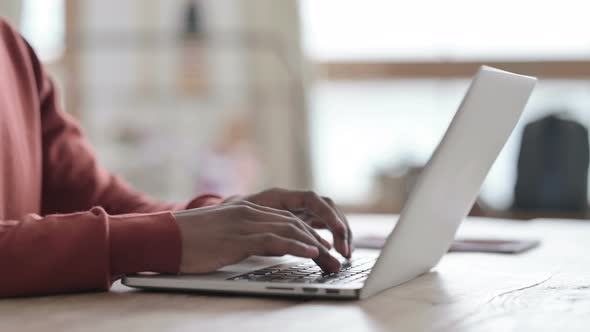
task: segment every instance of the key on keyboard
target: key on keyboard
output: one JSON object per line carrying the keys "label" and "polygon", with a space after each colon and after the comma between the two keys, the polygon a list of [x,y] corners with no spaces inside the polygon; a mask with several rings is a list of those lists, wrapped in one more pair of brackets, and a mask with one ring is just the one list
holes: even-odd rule
{"label": "key on keyboard", "polygon": [[329,284],[359,282],[366,280],[375,262],[376,258],[358,257],[343,263],[339,272],[330,274],[323,273],[321,269],[312,261],[285,268],[281,267],[277,265],[253,271],[234,277],[230,278],[226,280],[243,281],[276,282],[295,283],[320,283]]}

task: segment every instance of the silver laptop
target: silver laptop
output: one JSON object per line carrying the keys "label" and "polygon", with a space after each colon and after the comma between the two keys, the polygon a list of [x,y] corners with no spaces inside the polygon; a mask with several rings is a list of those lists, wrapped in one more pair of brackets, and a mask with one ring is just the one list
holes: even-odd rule
{"label": "silver laptop", "polygon": [[447,251],[461,222],[467,215],[491,166],[515,127],[536,83],[536,78],[511,73],[484,66],[476,74],[446,133],[421,174],[381,252],[357,250],[349,261],[344,262],[339,273],[325,275],[313,261],[288,256],[280,258],[253,257],[235,265],[228,266],[214,273],[199,275],[129,275],[123,278],[123,284],[132,287],[268,295],[325,298],[362,299],[410,280],[431,270]]}

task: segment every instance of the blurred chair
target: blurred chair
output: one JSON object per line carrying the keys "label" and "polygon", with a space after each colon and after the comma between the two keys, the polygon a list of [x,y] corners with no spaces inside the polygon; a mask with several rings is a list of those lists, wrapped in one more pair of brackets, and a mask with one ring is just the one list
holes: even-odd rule
{"label": "blurred chair", "polygon": [[587,209],[587,192],[589,157],[588,131],[584,126],[572,120],[561,118],[555,115],[551,115],[528,124],[524,129],[518,161],[515,194],[514,209],[521,212],[550,213],[585,213]]}

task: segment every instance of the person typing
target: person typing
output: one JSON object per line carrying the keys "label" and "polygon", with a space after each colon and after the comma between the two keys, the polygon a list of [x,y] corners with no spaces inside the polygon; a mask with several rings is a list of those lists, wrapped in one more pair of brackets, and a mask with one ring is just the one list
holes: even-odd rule
{"label": "person typing", "polygon": [[[186,202],[174,203],[158,202],[137,191],[101,166],[77,123],[61,109],[56,88],[30,46],[5,20],[0,20],[0,159],[0,297],[39,295],[109,289],[111,283],[124,274],[148,271],[167,273],[207,273],[254,255],[277,256],[288,254],[313,259],[324,271],[335,272],[340,268],[340,262],[328,252],[331,245],[317,234],[314,228],[327,228],[333,233],[335,249],[346,258],[351,256],[351,234],[346,219],[331,200],[309,191],[271,189],[255,194],[224,199],[214,194],[204,194]],[[315,217],[305,222],[290,212],[303,210]]]}

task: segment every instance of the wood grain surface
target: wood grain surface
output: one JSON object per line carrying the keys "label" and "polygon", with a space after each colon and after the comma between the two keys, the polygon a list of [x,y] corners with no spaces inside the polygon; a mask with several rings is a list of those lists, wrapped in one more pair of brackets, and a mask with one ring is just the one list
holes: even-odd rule
{"label": "wood grain surface", "polygon": [[[590,222],[561,220],[537,220],[528,222],[473,218],[463,223],[457,237],[542,239],[542,243],[537,249],[518,255],[467,253],[448,253],[432,272],[364,301],[317,301],[188,293],[163,293],[134,290],[116,283],[110,292],[9,299],[0,299],[0,331],[47,331],[264,331],[496,331],[586,331],[590,330]],[[369,216],[355,215],[350,218],[356,234],[383,234],[392,228],[393,216]]]}

